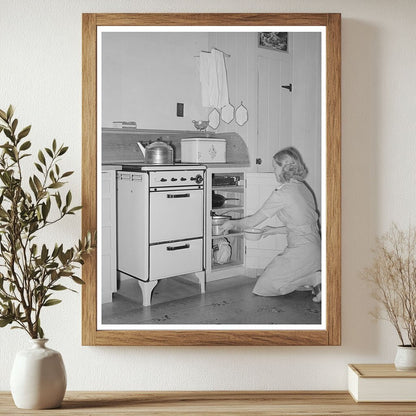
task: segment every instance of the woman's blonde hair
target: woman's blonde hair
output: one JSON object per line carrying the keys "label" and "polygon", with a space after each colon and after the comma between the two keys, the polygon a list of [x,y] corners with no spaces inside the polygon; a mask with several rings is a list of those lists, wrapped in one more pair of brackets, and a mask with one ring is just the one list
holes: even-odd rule
{"label": "woman's blonde hair", "polygon": [[289,182],[292,178],[297,180],[302,181],[306,178],[308,171],[307,167],[303,161],[302,157],[297,149],[293,147],[288,147],[281,150],[274,155],[273,158],[278,165],[282,167],[282,171],[280,175],[280,180],[283,182]]}

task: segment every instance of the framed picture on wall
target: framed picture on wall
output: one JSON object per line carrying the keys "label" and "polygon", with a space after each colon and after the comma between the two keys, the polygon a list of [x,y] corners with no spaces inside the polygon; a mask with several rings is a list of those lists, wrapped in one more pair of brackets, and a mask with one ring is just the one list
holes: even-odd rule
{"label": "framed picture on wall", "polygon": [[269,49],[282,52],[288,52],[288,32],[260,32],[258,35],[258,46],[262,48]]}
{"label": "framed picture on wall", "polygon": [[[82,322],[82,345],[340,345],[340,14],[83,14],[83,126],[82,231],[97,230],[97,251],[83,265]],[[239,88],[221,91],[230,107],[243,101],[250,114],[249,120],[241,126],[234,122],[205,132],[192,131],[193,120],[208,120],[215,106],[205,103],[203,79],[211,60],[216,63],[216,76]],[[275,193],[282,186],[303,195],[303,216],[310,222],[298,226],[275,208]],[[260,240],[246,228],[221,230],[221,222],[245,219],[261,207],[263,225]],[[279,288],[267,278],[275,262],[289,259],[298,271],[289,270]],[[309,66],[306,74],[297,63],[303,53],[300,47],[293,54],[289,44],[308,45]],[[309,104],[310,95],[298,88],[295,96],[284,86],[290,83],[296,89],[305,78],[313,88],[313,107]],[[207,147],[206,158],[216,155],[217,163],[192,159],[197,145],[199,154]],[[301,238],[313,245],[313,253],[296,251]],[[262,48],[284,51],[278,64]],[[302,121],[291,126],[288,120],[297,118]],[[293,174],[293,160],[299,169]],[[309,130],[308,138],[301,133]]]}

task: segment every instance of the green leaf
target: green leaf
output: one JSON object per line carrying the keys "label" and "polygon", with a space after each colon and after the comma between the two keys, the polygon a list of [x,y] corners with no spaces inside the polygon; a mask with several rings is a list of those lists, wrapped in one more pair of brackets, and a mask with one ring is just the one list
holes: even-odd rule
{"label": "green leaf", "polygon": [[48,251],[46,245],[44,244],[42,245],[41,254],[41,261],[44,263],[46,260],[48,255]]}
{"label": "green leaf", "polygon": [[82,209],[82,206],[76,206],[72,208],[71,208],[70,212],[72,212],[72,213],[81,209]]}
{"label": "green leaf", "polygon": [[66,205],[68,208],[71,203],[72,201],[72,196],[71,191],[68,191],[67,195],[66,196]]}
{"label": "green leaf", "polygon": [[41,163],[46,166],[46,161],[43,153],[40,149],[38,153],[38,158]]}
{"label": "green leaf", "polygon": [[6,317],[4,318],[0,318],[0,327],[4,327],[11,323],[12,321],[13,323],[13,318],[11,317]]}
{"label": "green leaf", "polygon": [[55,151],[56,153],[56,148],[57,144],[56,143],[56,139],[53,139],[52,148],[54,153]]}
{"label": "green leaf", "polygon": [[63,186],[64,186],[64,182],[55,182],[48,186],[48,188],[54,189],[59,188]]}
{"label": "green leaf", "polygon": [[54,258],[57,256],[58,250],[58,246],[55,242],[55,245],[51,255],[53,259]]}
{"label": "green leaf", "polygon": [[14,133],[17,127],[18,121],[18,119],[14,119],[16,120],[13,120],[12,124],[11,128],[12,126],[12,132]]}
{"label": "green leaf", "polygon": [[12,139],[12,135],[10,130],[6,128],[4,128],[4,134],[5,134],[7,138]]}
{"label": "green leaf", "polygon": [[46,307],[47,306],[52,306],[58,304],[62,302],[62,300],[56,299],[49,299],[42,305]]}
{"label": "green leaf", "polygon": [[11,119],[13,116],[14,112],[14,108],[10,105],[7,111],[7,121],[11,121]]}
{"label": "green leaf", "polygon": [[62,206],[62,202],[61,197],[59,192],[54,195],[55,197],[58,208],[60,208]]}
{"label": "green leaf", "polygon": [[67,177],[73,174],[75,172],[73,171],[67,171],[69,172],[66,172],[60,177],[63,178]]}
{"label": "green leaf", "polygon": [[38,191],[35,185],[34,181],[32,177],[30,177],[29,180],[29,185],[36,198],[37,198],[38,192]]}
{"label": "green leaf", "polygon": [[58,156],[63,156],[61,155],[65,154],[68,149],[68,147],[62,147],[59,152]]}
{"label": "green leaf", "polygon": [[35,162],[34,164],[35,166],[38,170],[39,171],[42,173],[43,173],[43,169],[41,165],[40,164]]}
{"label": "green leaf", "polygon": [[3,121],[7,122],[7,114],[2,110],[0,110],[0,117]]}
{"label": "green leaf", "polygon": [[23,143],[20,147],[20,151],[24,151],[30,148],[31,146],[31,142],[29,141],[27,141]]}
{"label": "green leaf", "polygon": [[39,338],[42,338],[40,339],[44,338],[44,332],[40,325],[40,321],[38,324],[38,334]]}
{"label": "green leaf", "polygon": [[42,184],[38,177],[35,175],[33,175],[33,180],[36,187],[38,191],[42,191],[43,187],[42,188]]}
{"label": "green leaf", "polygon": [[37,245],[35,244],[33,244],[30,248],[31,251],[34,256],[36,256],[37,252]]}
{"label": "green leaf", "polygon": [[23,158],[31,156],[31,154],[29,154],[25,153],[27,154],[20,155],[20,160],[24,159]]}
{"label": "green leaf", "polygon": [[78,277],[74,275],[73,277],[72,275],[72,280],[76,283],[82,285],[86,283],[81,279]]}
{"label": "green leaf", "polygon": [[61,250],[58,254],[58,257],[61,263],[64,264],[65,264],[67,260],[66,253],[65,253],[62,251]]}
{"label": "green leaf", "polygon": [[50,205],[48,206],[49,205],[45,203],[41,205],[42,217],[46,222],[46,220],[47,219],[50,209]]}
{"label": "green leaf", "polygon": [[51,149],[47,148],[45,148],[46,153],[52,158],[53,158],[53,153]]}
{"label": "green leaf", "polygon": [[55,285],[50,288],[52,290],[60,291],[65,290],[69,289],[68,288],[62,285],[58,284],[59,285]]}
{"label": "green leaf", "polygon": [[30,125],[28,126],[21,130],[22,131],[18,134],[18,138],[19,140],[27,136],[29,133],[31,129],[31,126]]}

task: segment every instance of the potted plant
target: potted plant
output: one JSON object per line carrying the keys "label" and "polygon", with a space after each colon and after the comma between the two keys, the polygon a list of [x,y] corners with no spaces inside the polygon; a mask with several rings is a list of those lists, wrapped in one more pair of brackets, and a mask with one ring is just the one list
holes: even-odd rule
{"label": "potted plant", "polygon": [[371,283],[374,289],[373,296],[383,307],[383,311],[375,313],[376,318],[388,320],[394,327],[400,340],[394,364],[398,370],[416,370],[416,228],[409,227],[407,231],[401,230],[397,225],[393,224],[388,232],[382,235],[377,241],[372,265],[363,271],[363,277]]}
{"label": "potted plant", "polygon": [[11,387],[14,400],[18,407],[27,408],[46,408],[57,407],[61,404],[66,388],[66,377],[61,355],[45,346],[44,330],[41,323],[41,312],[46,308],[56,305],[62,301],[54,296],[65,290],[75,291],[61,283],[67,278],[78,284],[84,283],[76,273],[79,266],[83,264],[83,259],[93,248],[93,240],[90,233],[73,247],[64,250],[63,244],[54,244],[51,248],[43,242],[49,229],[56,228],[56,224],[69,215],[74,215],[81,207],[72,205],[71,191],[63,192],[65,181],[73,172],[69,171],[62,172],[58,163],[68,148],[53,141],[50,147],[38,151],[36,160],[33,165],[35,173],[24,177],[22,160],[30,156],[31,142],[26,139],[31,129],[29,125],[18,132],[18,119],[14,117],[14,109],[10,106],[7,111],[0,110],[0,133],[5,139],[0,145],[0,327],[11,326],[25,331],[32,340],[32,348],[17,354],[11,374]]}

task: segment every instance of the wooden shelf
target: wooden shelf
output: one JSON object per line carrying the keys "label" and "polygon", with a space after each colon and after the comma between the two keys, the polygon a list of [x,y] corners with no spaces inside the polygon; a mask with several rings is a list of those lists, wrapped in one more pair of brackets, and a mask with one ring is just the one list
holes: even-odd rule
{"label": "wooden shelf", "polygon": [[348,393],[343,391],[279,391],[251,392],[247,391],[235,392],[214,391],[184,392],[177,391],[171,392],[87,392],[67,392],[61,408],[50,410],[27,410],[15,408],[10,392],[0,392],[0,414],[7,415],[69,415],[74,416],[87,415],[94,416],[115,415],[119,416],[136,415],[156,416],[167,415],[181,416],[202,415],[275,415],[292,415],[303,416],[335,414],[339,416],[374,415],[382,416],[393,415],[398,416],[415,414],[415,403],[356,403]]}

